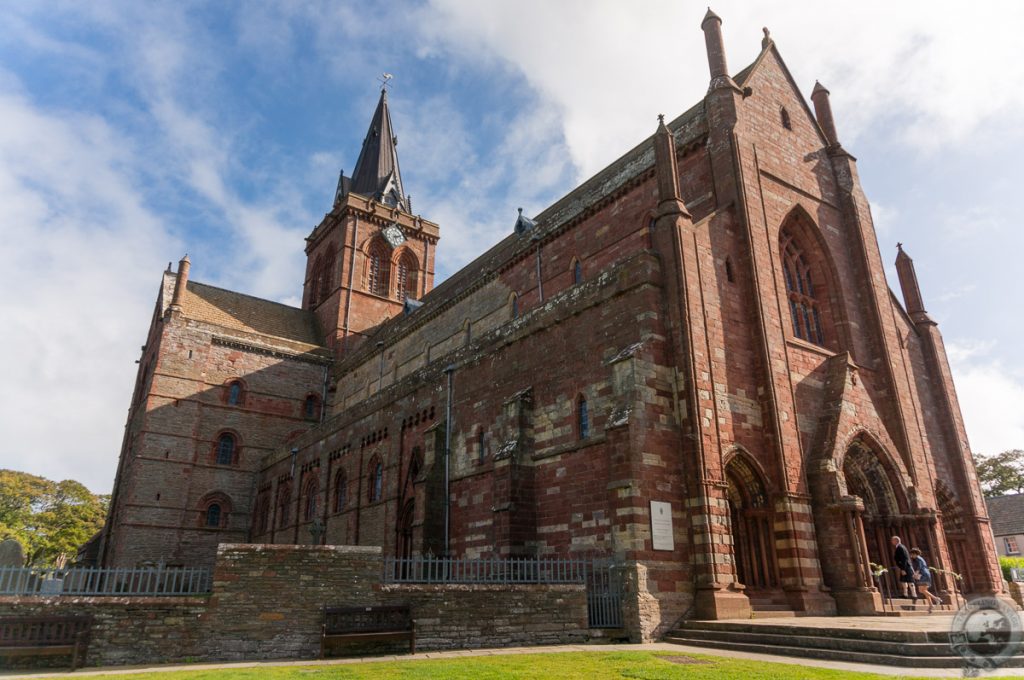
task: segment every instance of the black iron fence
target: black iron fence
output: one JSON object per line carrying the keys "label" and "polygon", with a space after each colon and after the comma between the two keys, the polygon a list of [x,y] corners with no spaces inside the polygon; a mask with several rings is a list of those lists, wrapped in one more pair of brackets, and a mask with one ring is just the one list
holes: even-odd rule
{"label": "black iron fence", "polygon": [[212,585],[212,570],[204,567],[169,567],[156,566],[136,568],[74,568],[0,567],[0,595],[63,595],[112,596],[134,595],[145,596],[178,596],[210,593]]}

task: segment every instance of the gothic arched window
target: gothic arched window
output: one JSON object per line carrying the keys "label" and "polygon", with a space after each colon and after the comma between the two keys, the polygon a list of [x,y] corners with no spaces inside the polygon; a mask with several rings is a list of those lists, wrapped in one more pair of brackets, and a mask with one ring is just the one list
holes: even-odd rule
{"label": "gothic arched window", "polygon": [[322,257],[318,255],[310,271],[308,295],[310,309],[319,302],[319,295],[320,291],[323,267],[323,262]]}
{"label": "gothic arched window", "polygon": [[345,507],[347,500],[347,477],[344,470],[339,470],[335,477],[334,490],[334,512],[341,512]]}
{"label": "gothic arched window", "polygon": [[379,458],[374,457],[369,466],[368,487],[368,496],[370,502],[376,502],[382,499],[383,485],[383,465]]}
{"label": "gothic arched window", "polygon": [[399,300],[403,300],[406,298],[415,298],[417,291],[417,281],[418,265],[415,258],[410,252],[406,251],[399,260],[397,269],[395,297]]}
{"label": "gothic arched window", "polygon": [[277,522],[278,528],[283,528],[288,525],[289,517],[289,511],[291,503],[291,484],[286,482],[279,487],[278,496],[278,507]]}
{"label": "gothic arched window", "polygon": [[367,287],[368,291],[379,296],[387,297],[390,285],[390,263],[388,251],[379,242],[375,242],[371,247],[368,254]]}
{"label": "gothic arched window", "polygon": [[304,520],[308,522],[313,520],[317,514],[317,504],[318,488],[316,479],[312,478],[307,483],[304,492],[305,499],[304,514]]}
{"label": "gothic arched window", "polygon": [[319,299],[322,301],[326,299],[330,293],[332,288],[332,275],[334,268],[336,255],[334,245],[332,244],[328,246],[321,269],[319,273]]}
{"label": "gothic arched window", "polygon": [[578,284],[582,282],[583,278],[583,274],[582,265],[579,259],[574,258],[572,267],[573,285]]}
{"label": "gothic arched window", "polygon": [[520,310],[519,307],[519,299],[517,293],[512,293],[510,297],[510,311],[512,319],[518,319]]}
{"label": "gothic arched window", "polygon": [[780,233],[780,246],[783,270],[793,332],[796,337],[823,346],[825,342],[822,326],[820,304],[818,296],[824,291],[816,291],[810,265],[805,255],[788,230],[783,228]]}
{"label": "gothic arched window", "polygon": [[217,441],[215,462],[219,465],[231,465],[234,461],[236,446],[236,441],[234,436],[229,433],[222,433]]}

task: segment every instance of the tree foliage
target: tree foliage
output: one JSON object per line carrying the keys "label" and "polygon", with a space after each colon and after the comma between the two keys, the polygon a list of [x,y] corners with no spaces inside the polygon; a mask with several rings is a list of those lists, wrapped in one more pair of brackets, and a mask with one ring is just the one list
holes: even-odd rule
{"label": "tree foliage", "polygon": [[25,550],[26,566],[39,566],[52,565],[62,553],[73,560],[79,546],[89,540],[102,526],[105,518],[109,497],[93,494],[82,484],[73,480],[56,482],[27,473],[9,470],[0,470],[0,539],[13,538],[19,541]]}
{"label": "tree foliage", "polygon": [[988,456],[977,456],[976,465],[979,481],[986,497],[996,497],[1013,493],[1024,493],[1024,450],[1016,449]]}

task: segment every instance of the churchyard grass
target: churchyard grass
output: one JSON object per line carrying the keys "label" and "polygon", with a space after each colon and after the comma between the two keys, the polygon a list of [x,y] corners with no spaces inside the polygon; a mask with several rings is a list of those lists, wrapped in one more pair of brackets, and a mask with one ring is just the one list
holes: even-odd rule
{"label": "churchyard grass", "polygon": [[289,666],[144,673],[140,674],[98,676],[115,680],[294,680],[310,678],[343,679],[507,680],[545,680],[552,677],[561,680],[599,680],[625,678],[633,680],[673,680],[681,678],[784,680],[838,680],[848,678],[859,680],[880,679],[893,677],[817,668],[792,664],[773,663],[668,652],[596,651],[557,653],[494,655],[402,661],[359,662],[350,664]]}

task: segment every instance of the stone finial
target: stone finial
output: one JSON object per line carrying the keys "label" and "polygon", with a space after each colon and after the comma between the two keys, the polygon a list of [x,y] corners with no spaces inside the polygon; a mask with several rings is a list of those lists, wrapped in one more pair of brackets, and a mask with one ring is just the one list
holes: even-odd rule
{"label": "stone finial", "polygon": [[907,253],[903,250],[902,243],[897,243],[898,253],[895,263],[906,310],[915,322],[926,321],[931,321],[927,314],[923,301],[923,297],[920,290],[913,261]]}
{"label": "stone finial", "polygon": [[709,8],[701,25],[702,30],[705,36],[706,49],[711,79],[711,89],[717,89],[721,87],[736,87],[729,76],[721,28],[722,20]]}
{"label": "stone finial", "polygon": [[186,288],[190,269],[190,260],[187,254],[179,261],[179,263],[172,300],[169,308],[177,311],[181,311],[181,303],[186,292]]}
{"label": "stone finial", "polygon": [[655,171],[658,190],[659,214],[675,213],[689,217],[688,213],[680,195],[678,167],[674,136],[665,123],[663,115],[658,115],[659,123],[653,141],[655,156]]}
{"label": "stone finial", "polygon": [[826,138],[828,145],[836,148],[840,147],[835,124],[830,103],[830,94],[828,90],[817,81],[816,82],[811,94],[811,98],[814,105],[815,113],[818,122]]}
{"label": "stone finial", "polygon": [[766,27],[762,28],[763,33],[763,37],[761,42],[762,50],[767,49],[773,42],[770,36],[770,30]]}

